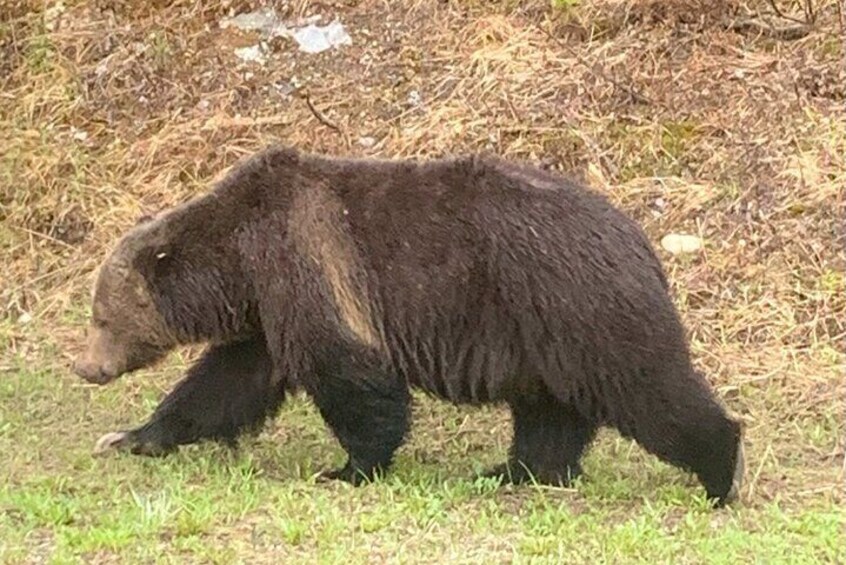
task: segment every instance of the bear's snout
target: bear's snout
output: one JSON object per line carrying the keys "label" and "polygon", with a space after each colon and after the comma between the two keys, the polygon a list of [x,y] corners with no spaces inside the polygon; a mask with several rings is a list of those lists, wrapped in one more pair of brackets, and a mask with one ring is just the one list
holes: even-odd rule
{"label": "bear's snout", "polygon": [[125,371],[126,359],[125,348],[120,341],[116,339],[112,332],[98,327],[89,328],[85,350],[74,360],[72,369],[75,374],[89,382],[97,384],[106,384],[118,378]]}
{"label": "bear's snout", "polygon": [[73,364],[73,372],[88,382],[101,385],[107,384],[117,378],[116,372],[111,370],[96,363],[80,359],[76,359]]}

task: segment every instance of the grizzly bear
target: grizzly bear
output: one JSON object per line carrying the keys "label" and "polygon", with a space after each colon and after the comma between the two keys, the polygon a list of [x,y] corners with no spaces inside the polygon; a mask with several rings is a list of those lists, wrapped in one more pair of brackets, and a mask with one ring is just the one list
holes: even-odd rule
{"label": "grizzly bear", "polygon": [[102,265],[95,284],[87,350],[75,363],[75,372],[92,383],[106,384],[123,374],[153,364],[177,345],[206,342],[208,349],[143,427],[101,437],[97,451],[120,447],[147,454],[166,453],[179,445],[210,438],[232,443],[244,431],[257,428],[276,413],[287,391],[305,390],[349,456],[345,466],[324,476],[358,484],[388,469],[409,428],[410,386],[457,404],[505,403],[511,408],[514,435],[508,461],[487,473],[506,481],[566,484],[581,473],[580,459],[599,426],[611,426],[663,460],[694,473],[718,507],[736,498],[743,473],[741,425],[724,412],[702,375],[692,367],[683,326],[669,294],[662,265],[641,228],[598,193],[551,172],[482,155],[423,161],[334,158],[273,146],[236,167],[207,194],[143,222],[127,233]]}

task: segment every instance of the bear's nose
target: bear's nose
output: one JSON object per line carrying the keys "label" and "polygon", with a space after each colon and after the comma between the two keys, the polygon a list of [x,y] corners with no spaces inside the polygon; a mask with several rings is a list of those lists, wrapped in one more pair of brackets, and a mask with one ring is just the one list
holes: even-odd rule
{"label": "bear's nose", "polygon": [[72,369],[74,373],[88,382],[95,384],[106,384],[114,378],[101,368],[103,367],[96,364],[77,359],[74,361]]}

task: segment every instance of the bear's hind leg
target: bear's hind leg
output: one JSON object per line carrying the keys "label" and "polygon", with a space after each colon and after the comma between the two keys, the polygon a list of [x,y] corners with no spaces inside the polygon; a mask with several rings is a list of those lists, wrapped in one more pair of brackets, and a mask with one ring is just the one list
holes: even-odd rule
{"label": "bear's hind leg", "polygon": [[147,422],[138,428],[104,435],[96,444],[95,454],[118,448],[126,448],[135,454],[155,456],[167,454],[179,445],[193,443],[206,439],[218,440],[233,445],[239,434],[259,427],[268,418],[274,415],[284,400],[285,392],[283,384],[273,382],[271,361],[262,337],[249,340],[210,347],[190,369],[187,374],[164,399]]}
{"label": "bear's hind leg", "polygon": [[407,384],[397,376],[391,375],[378,368],[377,363],[368,361],[369,355],[365,352],[353,353],[345,348],[322,357],[326,360],[317,367],[318,383],[309,391],[322,416],[348,454],[348,461],[343,468],[323,473],[323,478],[338,479],[358,485],[389,469],[394,453],[404,440],[409,427],[409,415],[410,396]]}
{"label": "bear's hind leg", "polygon": [[487,477],[497,477],[515,484],[532,480],[542,484],[567,486],[582,473],[580,459],[585,449],[595,435],[596,426],[577,412],[573,406],[560,402],[545,392],[534,398],[521,398],[510,402],[513,419],[514,434],[508,462],[485,473]]}

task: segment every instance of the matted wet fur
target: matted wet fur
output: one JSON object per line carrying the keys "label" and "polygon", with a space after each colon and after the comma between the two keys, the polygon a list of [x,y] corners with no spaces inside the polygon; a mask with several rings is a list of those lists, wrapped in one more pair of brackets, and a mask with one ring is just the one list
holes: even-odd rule
{"label": "matted wet fur", "polygon": [[566,483],[581,472],[579,460],[600,425],[611,425],[662,459],[697,474],[708,494],[720,505],[736,497],[743,471],[740,424],[727,416],[703,377],[692,368],[682,325],[667,290],[663,269],[641,228],[601,196],[552,173],[490,157],[475,156],[420,162],[330,158],[271,147],[237,167],[207,195],[141,223],[123,238],[103,266],[95,288],[93,329],[88,350],[75,364],[78,375],[100,384],[155,361],[177,344],[210,341],[209,349],[143,428],[102,437],[98,449],[121,445],[143,453],[159,453],[204,438],[233,440],[241,430],[254,429],[277,410],[287,389],[304,388],[349,455],[346,467],[327,475],[357,483],[388,467],[409,426],[409,385],[456,403],[507,402],[514,416],[514,438],[508,462],[490,473],[517,482],[532,478],[545,483]]}

